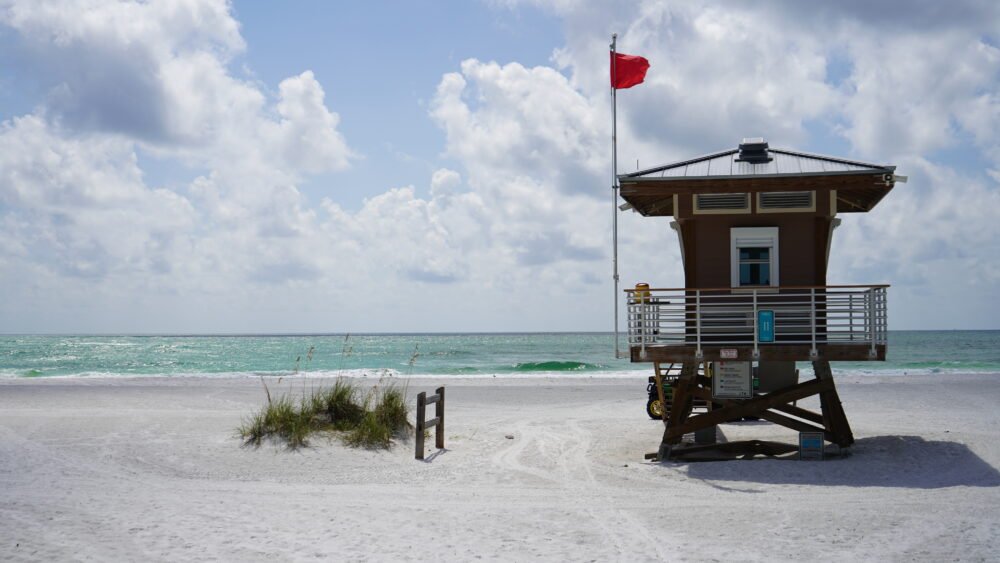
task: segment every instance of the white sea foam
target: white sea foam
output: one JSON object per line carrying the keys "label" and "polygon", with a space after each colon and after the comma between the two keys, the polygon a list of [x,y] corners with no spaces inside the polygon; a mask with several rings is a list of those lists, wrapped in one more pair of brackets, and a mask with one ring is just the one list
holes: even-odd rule
{"label": "white sea foam", "polygon": [[[131,373],[100,371],[89,371],[65,374],[50,374],[35,370],[0,369],[0,378],[30,378],[41,379],[64,378],[183,378],[276,378],[327,379],[340,377],[357,378],[392,378],[403,379],[412,378],[459,379],[550,379],[630,379],[646,377],[653,374],[652,367],[648,369],[576,371],[497,372],[463,373],[440,373],[382,368],[361,368],[337,370],[287,371],[180,372],[170,373]],[[947,369],[938,368],[892,369],[839,368],[833,363],[834,376],[884,376],[893,377],[980,373],[1000,375],[996,370],[977,370],[965,368]],[[814,375],[811,367],[801,367],[800,374],[801,379],[811,379]]]}

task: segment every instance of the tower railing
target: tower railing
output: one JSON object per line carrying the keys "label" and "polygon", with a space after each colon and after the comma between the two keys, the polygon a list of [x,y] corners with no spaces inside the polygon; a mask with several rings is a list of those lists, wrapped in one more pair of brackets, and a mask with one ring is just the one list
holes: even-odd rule
{"label": "tower railing", "polygon": [[696,346],[698,357],[706,346],[752,346],[756,357],[761,346],[810,345],[810,356],[815,356],[819,345],[842,344],[868,347],[870,356],[875,358],[877,346],[887,344],[887,285],[839,285],[835,286],[796,286],[741,288],[663,288],[626,290],[628,342],[631,347],[639,347],[643,354],[647,347],[670,346]]}

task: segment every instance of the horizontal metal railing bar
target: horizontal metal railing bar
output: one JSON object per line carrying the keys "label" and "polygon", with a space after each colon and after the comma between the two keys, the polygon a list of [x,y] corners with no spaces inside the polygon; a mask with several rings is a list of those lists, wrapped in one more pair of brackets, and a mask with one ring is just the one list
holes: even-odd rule
{"label": "horizontal metal railing bar", "polygon": [[[752,340],[741,339],[739,340],[729,340],[714,339],[710,340],[703,340],[702,345],[721,346],[745,346],[753,344]],[[694,338],[684,340],[650,340],[646,341],[646,345],[669,344],[693,345],[697,343]],[[759,347],[811,344],[809,338],[792,341],[759,343]],[[872,344],[870,340],[854,340],[853,344],[863,346]],[[817,344],[843,344],[846,342],[836,341],[831,342],[817,340]],[[637,340],[630,340],[630,343],[638,343],[642,341]]]}
{"label": "horizontal metal railing bar", "polygon": [[[799,345],[840,344],[871,346],[874,355],[876,344],[885,344],[887,331],[886,285],[852,286],[787,286],[775,288],[721,288],[704,290],[693,288],[627,290],[627,336],[630,344],[645,346],[667,345],[712,346],[752,346],[756,349],[763,346]],[[763,310],[771,311],[773,323],[768,342],[760,342],[758,313]]]}
{"label": "horizontal metal railing bar", "polygon": [[[693,339],[695,335],[673,334],[658,334],[655,339],[650,338],[646,341],[660,341],[670,339],[684,340]],[[858,337],[853,339],[847,338],[823,338],[816,340],[819,342],[866,342],[871,340],[865,335],[858,335]],[[713,333],[710,340],[714,342],[719,341],[725,337],[731,337],[735,335],[729,335]],[[785,335],[789,337],[795,336],[795,342],[811,336],[807,333],[796,335]],[[743,334],[743,338],[729,338],[735,341],[746,342],[753,339]],[[793,341],[793,338],[776,338],[774,342],[788,342]],[[639,341],[640,337],[634,337],[633,340]],[[761,345],[768,344],[771,342],[762,342]]]}
{"label": "horizontal metal railing bar", "polygon": [[[765,302],[758,302],[758,308],[775,308],[778,312],[787,313],[798,312],[804,310],[808,311],[808,308],[800,309],[804,305],[809,305],[808,301],[792,302]],[[734,312],[748,310],[752,310],[752,303],[716,303],[702,301],[701,306],[723,312],[727,308]],[[629,302],[628,306],[648,306],[666,309],[680,310],[686,306],[691,307],[696,306],[692,298],[691,303],[677,302],[656,304],[656,303]],[[838,305],[831,305],[819,303],[819,310],[833,312],[839,311],[857,310],[849,306],[845,309]]]}
{"label": "horizontal metal railing bar", "polygon": [[[825,333],[819,332],[818,337],[826,340],[835,339],[867,339],[870,334],[866,331],[826,331]],[[689,336],[693,336],[684,331],[674,330],[658,330],[653,333],[646,334],[650,337],[664,338],[672,335]],[[747,337],[745,336],[754,334],[752,330],[738,331],[733,331],[729,329],[725,332],[721,330],[712,332],[713,337],[731,336]],[[811,331],[805,330],[803,331],[784,331],[775,333],[775,338],[807,336],[811,335]]]}
{"label": "horizontal metal railing bar", "polygon": [[[753,319],[737,319],[716,317],[711,319],[702,319],[702,326],[739,326],[744,327],[753,326]],[[827,322],[825,330],[836,331],[866,330],[863,325],[859,323],[855,323],[853,327],[849,324],[843,323]],[[774,319],[782,327],[809,327],[809,319]],[[661,318],[659,325],[664,326],[672,324],[680,324],[683,320],[679,318],[671,319]],[[636,319],[635,322],[628,323],[635,326],[644,325],[651,325],[650,319]],[[823,319],[819,319],[822,325]]]}
{"label": "horizontal metal railing bar", "polygon": [[639,292],[657,292],[672,291],[679,292],[700,291],[704,292],[709,291],[733,291],[748,292],[753,291],[770,292],[786,290],[836,289],[882,289],[892,287],[888,284],[875,284],[871,285],[839,285],[817,286],[779,286],[775,287],[769,286],[750,287],[684,288],[653,288],[637,290],[633,288],[626,288],[624,291],[628,293]]}
{"label": "horizontal metal railing bar", "polygon": [[[636,301],[642,300],[649,303],[668,302],[674,298],[679,298],[695,299],[689,292],[664,293],[665,290],[641,290],[627,289],[625,293],[630,293],[629,299]],[[758,298],[772,302],[776,299],[785,298],[808,299],[810,294],[800,290],[780,288],[759,293]],[[703,294],[702,298],[721,299],[725,298],[738,299],[745,299],[753,295],[737,288],[711,290]],[[853,293],[827,292],[822,294],[829,300],[844,301],[850,301],[851,295],[860,300],[868,291]],[[656,296],[647,295],[645,294],[657,292]]]}
{"label": "horizontal metal railing bar", "polygon": [[[684,319],[691,320],[699,317],[708,322],[728,320],[734,320],[744,321],[752,324],[752,317],[748,316],[744,317],[725,317],[708,315],[706,319],[706,314],[698,315],[696,313],[684,314],[685,315],[676,314],[669,316],[661,313],[660,319],[665,320],[669,319],[678,322]],[[792,324],[799,322],[809,323],[809,319],[808,314],[804,316],[791,318],[787,317],[779,317],[779,319],[787,323]],[[819,321],[823,321],[824,317],[817,315]],[[648,321],[650,319],[640,319]],[[830,321],[837,319],[831,318]]]}
{"label": "horizontal metal railing bar", "polygon": [[[702,295],[700,299],[693,297],[675,299],[665,303],[653,303],[637,301],[629,301],[628,305],[639,306],[649,305],[655,307],[676,308],[693,307],[699,304],[708,307],[741,309],[752,305],[751,298],[742,297],[730,299],[716,298],[707,298]],[[782,308],[796,308],[810,305],[810,300],[805,299],[778,301],[769,301],[758,298],[758,305],[763,306]],[[828,304],[832,307],[838,307],[843,306],[838,304]],[[817,305],[828,306],[824,302]]]}
{"label": "horizontal metal railing bar", "polygon": [[[832,327],[820,327],[819,331],[831,334],[867,334],[867,331],[859,327],[852,329]],[[640,324],[629,324],[629,326],[636,329],[644,327],[651,330],[655,330],[661,333],[666,333],[672,330],[678,332],[683,332],[683,328],[670,329],[669,325],[660,325],[648,323]],[[775,329],[775,334],[791,334],[808,333],[811,326],[805,325],[800,327],[778,326]],[[752,332],[753,326],[749,325],[719,325],[715,326],[707,325],[703,325],[703,329],[725,329],[738,330],[744,332]]]}

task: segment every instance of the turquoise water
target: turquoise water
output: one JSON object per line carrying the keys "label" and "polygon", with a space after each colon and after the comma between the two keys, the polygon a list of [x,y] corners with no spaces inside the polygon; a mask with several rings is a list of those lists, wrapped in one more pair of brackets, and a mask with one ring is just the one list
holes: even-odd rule
{"label": "turquoise water", "polygon": [[[0,377],[103,376],[165,376],[287,375],[296,373],[314,375],[368,375],[372,374],[461,376],[608,375],[649,371],[649,365],[614,359],[612,335],[597,333],[564,334],[530,334],[336,335],[248,336],[0,336]],[[951,372],[1000,372],[1000,331],[890,331],[887,362],[836,363],[836,373],[904,375]]]}

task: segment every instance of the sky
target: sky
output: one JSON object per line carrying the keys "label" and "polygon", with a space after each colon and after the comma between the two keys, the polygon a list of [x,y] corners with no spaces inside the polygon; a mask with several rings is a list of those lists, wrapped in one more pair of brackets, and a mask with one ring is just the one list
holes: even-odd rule
{"label": "sky", "polygon": [[[618,92],[619,172],[624,172],[736,147],[742,137],[764,136],[773,146],[896,166],[907,177],[869,214],[846,214],[833,239],[828,284],[888,284],[890,329],[998,329],[1000,312],[1000,4],[994,1],[765,2],[516,0],[417,2],[0,0],[0,333],[222,333],[604,331],[612,329],[610,106],[607,49],[614,32],[621,52],[645,56],[652,64],[644,84]],[[668,219],[620,214],[621,277],[624,288],[640,281],[663,288],[684,285],[679,246]]]}

